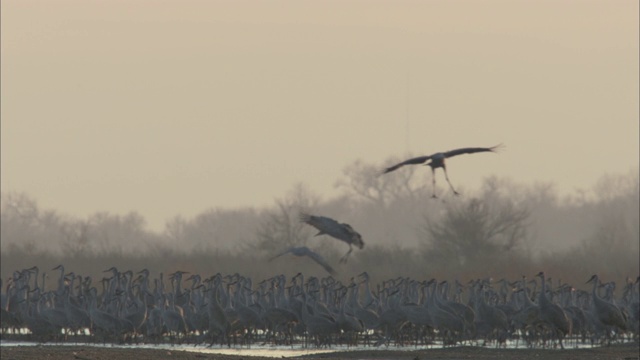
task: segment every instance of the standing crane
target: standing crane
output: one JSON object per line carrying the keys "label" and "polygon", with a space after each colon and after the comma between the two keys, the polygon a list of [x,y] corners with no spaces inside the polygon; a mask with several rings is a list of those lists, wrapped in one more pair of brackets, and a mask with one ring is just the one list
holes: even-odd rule
{"label": "standing crane", "polygon": [[572,334],[572,323],[567,315],[561,307],[552,302],[546,295],[546,285],[544,272],[539,272],[536,276],[541,278],[541,289],[538,301],[540,320],[547,324],[553,336],[557,338],[562,349],[564,349],[562,341],[564,337]]}
{"label": "standing crane", "polygon": [[480,147],[475,147],[461,148],[445,152],[438,152],[431,155],[412,158],[399,163],[385,169],[382,174],[385,174],[393,171],[405,165],[412,165],[423,164],[431,167],[432,173],[432,181],[433,187],[432,198],[438,198],[435,194],[435,183],[436,185],[435,172],[435,168],[442,168],[445,174],[445,177],[451,189],[455,195],[460,195],[454,188],[448,177],[445,161],[445,159],[459,155],[466,154],[471,154],[481,152],[496,152],[503,146],[500,144],[495,146],[486,148]]}
{"label": "standing crane", "polygon": [[349,244],[349,251],[340,259],[340,263],[345,263],[353,250],[352,245],[356,245],[360,250],[365,246],[361,235],[352,228],[349,224],[343,223],[339,223],[335,220],[327,217],[310,215],[301,212],[300,217],[301,221],[316,228],[319,232],[314,236],[324,235],[328,235]]}
{"label": "standing crane", "polygon": [[[598,295],[596,290],[600,284],[599,276],[593,275],[587,282],[586,284],[593,283],[593,286],[591,294],[592,299],[590,311],[599,322],[606,328],[612,329],[617,333],[625,332],[627,320],[625,315],[618,306],[611,302],[604,300]],[[611,334],[609,330],[605,332],[605,333],[609,343]]]}

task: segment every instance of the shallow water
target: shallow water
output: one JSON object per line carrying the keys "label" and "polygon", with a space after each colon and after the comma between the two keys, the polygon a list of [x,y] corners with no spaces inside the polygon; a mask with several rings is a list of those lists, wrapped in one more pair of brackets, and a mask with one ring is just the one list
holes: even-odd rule
{"label": "shallow water", "polygon": [[[337,346],[327,349],[302,348],[301,346],[256,346],[237,348],[220,347],[218,346],[209,347],[201,345],[175,345],[165,344],[115,345],[109,344],[105,345],[92,343],[69,343],[43,344],[34,342],[12,341],[0,340],[0,346],[4,347],[21,346],[80,346],[95,347],[118,348],[159,349],[164,350],[185,351],[209,354],[240,355],[247,356],[278,357],[283,357],[298,356],[341,351],[347,351],[346,347],[342,348]],[[349,350],[364,349],[364,347],[359,348],[351,347]]]}
{"label": "shallow water", "polygon": [[[291,346],[259,345],[255,345],[229,348],[226,346],[217,345],[210,347],[203,345],[179,345],[161,344],[115,345],[109,344],[105,345],[92,343],[58,343],[44,344],[33,342],[14,341],[0,340],[0,346],[87,346],[92,347],[158,349],[178,351],[185,351],[209,354],[236,355],[249,356],[274,357],[291,357],[316,354],[337,352],[352,351],[392,350],[397,351],[409,351],[442,348],[442,344],[436,343],[431,345],[411,346],[380,346],[376,347],[370,346],[353,346],[335,345],[328,348],[316,348],[310,347],[306,348],[299,344]],[[575,344],[572,342],[565,342],[565,349],[584,348],[593,348],[592,344]],[[527,348],[521,340],[517,345],[515,340],[506,342],[506,348],[516,349],[515,348],[523,349]],[[486,347],[492,347],[496,345],[491,344]]]}

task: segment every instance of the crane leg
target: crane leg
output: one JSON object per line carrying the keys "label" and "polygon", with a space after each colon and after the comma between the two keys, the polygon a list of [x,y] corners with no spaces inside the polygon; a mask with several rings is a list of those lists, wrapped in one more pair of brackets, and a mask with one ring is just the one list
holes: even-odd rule
{"label": "crane leg", "polygon": [[451,189],[455,195],[460,195],[454,188],[448,177],[448,176],[447,172],[446,167],[443,166],[444,174],[445,172],[445,177]]}
{"label": "crane leg", "polygon": [[347,253],[341,258],[339,262],[342,263],[346,263],[349,256],[353,250],[353,249],[350,243],[349,245],[349,249]]}
{"label": "crane leg", "polygon": [[432,169],[432,198],[437,198],[437,197],[435,193],[436,181],[435,174],[435,170],[432,166],[431,171]]}

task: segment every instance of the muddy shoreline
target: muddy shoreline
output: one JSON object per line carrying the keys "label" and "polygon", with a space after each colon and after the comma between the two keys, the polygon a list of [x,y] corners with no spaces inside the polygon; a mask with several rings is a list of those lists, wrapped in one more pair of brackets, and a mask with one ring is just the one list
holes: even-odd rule
{"label": "muddy shoreline", "polygon": [[[632,342],[604,347],[559,350],[555,349],[501,349],[482,347],[469,347],[436,348],[412,350],[395,350],[391,347],[384,349],[373,349],[311,354],[303,354],[297,353],[291,358],[324,359],[388,359],[399,360],[403,359],[422,360],[482,359],[481,360],[495,359],[538,360],[542,359],[557,360],[585,359],[594,360],[611,360],[615,359],[624,360],[640,359],[640,347],[638,342]],[[23,346],[3,344],[0,348],[0,359],[5,360],[35,359],[64,360],[74,359],[83,360],[129,360],[175,359],[184,360],[219,359],[237,360],[244,359],[261,360],[274,359],[274,356],[250,356],[242,354],[242,349],[239,355],[215,354],[216,349],[197,349],[204,352],[194,352],[178,348],[173,349],[135,348],[120,348],[107,346],[47,345]]]}

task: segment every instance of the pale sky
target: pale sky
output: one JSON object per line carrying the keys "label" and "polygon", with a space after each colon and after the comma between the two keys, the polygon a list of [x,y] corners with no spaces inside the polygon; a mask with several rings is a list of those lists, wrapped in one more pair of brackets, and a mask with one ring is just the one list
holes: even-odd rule
{"label": "pale sky", "polygon": [[[553,182],[563,194],[591,188],[602,175],[628,172],[639,164],[639,4],[637,0],[480,1],[476,0],[368,1],[50,0],[5,0],[1,1],[1,192],[27,192],[43,207],[81,218],[99,210],[119,214],[137,211],[146,218],[150,229],[163,230],[165,220],[179,214],[189,218],[211,207],[269,206],[300,181],[326,200],[339,194],[334,186],[344,167],[358,160],[381,164],[390,156],[423,155],[469,146],[507,145],[502,153],[461,156],[447,162],[452,183],[466,189],[478,188],[484,177],[495,175],[526,183]],[[439,187],[446,186],[442,173],[438,172]],[[430,170],[424,169],[425,181],[430,182]]]}

